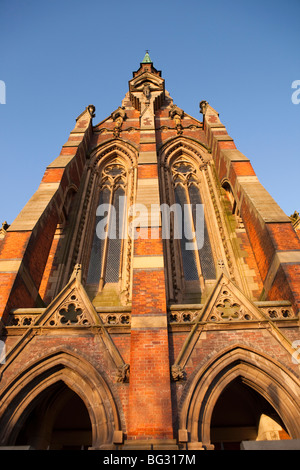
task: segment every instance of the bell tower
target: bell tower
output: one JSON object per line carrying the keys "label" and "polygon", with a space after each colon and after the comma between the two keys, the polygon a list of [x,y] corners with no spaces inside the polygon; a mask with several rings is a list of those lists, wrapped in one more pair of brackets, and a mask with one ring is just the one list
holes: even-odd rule
{"label": "bell tower", "polygon": [[170,373],[166,295],[166,276],[162,237],[160,209],[160,192],[159,188],[157,146],[155,122],[155,114],[164,101],[164,81],[154,67],[147,52],[138,71],[133,74],[133,78],[129,83],[130,100],[139,112],[139,124],[140,140],[137,173],[137,182],[136,201],[137,209],[141,206],[139,225],[134,243],[133,263],[130,366],[129,407],[129,427],[128,438],[139,439],[161,439],[167,449],[176,443],[172,441],[173,436],[170,381],[168,377]]}
{"label": "bell tower", "polygon": [[89,104],[78,117],[59,155],[47,167],[37,190],[11,225],[4,223],[0,232],[0,345],[5,352],[0,364],[0,446],[14,448],[20,445],[36,449],[159,450],[209,450],[223,448],[241,448],[244,442],[259,446],[259,439],[299,441],[300,393],[299,354],[300,262],[299,214],[288,217],[261,184],[249,159],[236,146],[216,110],[205,100],[200,101],[200,117],[192,117],[170,96],[161,73],[155,68],[148,51],[128,83],[128,91],[118,107],[96,124],[96,108]]}

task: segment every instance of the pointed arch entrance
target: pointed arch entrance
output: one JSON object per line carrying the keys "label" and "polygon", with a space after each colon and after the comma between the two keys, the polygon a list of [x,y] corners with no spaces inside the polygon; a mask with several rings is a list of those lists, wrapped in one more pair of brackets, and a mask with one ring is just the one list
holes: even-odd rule
{"label": "pointed arch entrance", "polygon": [[[299,439],[300,406],[297,398],[300,392],[300,384],[298,379],[278,362],[268,356],[243,346],[238,345],[224,351],[212,359],[203,367],[198,372],[193,379],[183,402],[180,418],[180,430],[187,430],[189,437],[188,447],[192,449],[202,447],[210,448],[216,436],[215,430],[217,421],[226,418],[224,413],[220,415],[220,407],[224,409],[232,399],[234,394],[238,395],[240,405],[244,402],[245,419],[249,421],[249,413],[252,420],[266,416],[281,426],[283,431],[292,439]],[[251,414],[251,408],[255,403],[260,405],[261,413],[256,412]],[[231,424],[227,421],[226,425]]]}
{"label": "pointed arch entrance", "polygon": [[15,445],[20,446],[28,445],[35,449],[62,450],[85,450],[92,446],[92,427],[90,417],[87,409],[82,399],[63,382],[59,381],[40,393],[40,395],[33,400],[31,404],[25,412],[22,426],[15,441]]}
{"label": "pointed arch entrance", "polygon": [[213,410],[210,427],[210,434],[211,442],[216,450],[239,450],[242,441],[255,440],[272,440],[289,439],[289,436],[279,415],[265,398],[251,387],[244,383],[240,375],[227,385],[220,395]]}
{"label": "pointed arch entrance", "polygon": [[[117,406],[111,391],[106,381],[90,363],[70,351],[59,351],[41,359],[19,374],[14,381],[7,386],[0,398],[2,413],[0,417],[0,445],[11,446],[23,444],[30,444],[38,449],[53,448],[106,448],[113,445],[114,432],[120,430],[120,421]],[[27,437],[30,433],[30,443]]]}

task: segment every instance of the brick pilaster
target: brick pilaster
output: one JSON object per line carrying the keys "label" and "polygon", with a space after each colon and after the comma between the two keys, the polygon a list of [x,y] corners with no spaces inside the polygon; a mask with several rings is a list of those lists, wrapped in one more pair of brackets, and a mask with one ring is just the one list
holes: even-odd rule
{"label": "brick pilaster", "polygon": [[9,228],[1,244],[0,253],[0,284],[1,288],[0,301],[0,317],[5,322],[7,316],[12,308],[37,306],[41,300],[39,294],[39,290],[43,277],[53,239],[59,220],[60,213],[63,207],[66,191],[71,182],[79,184],[81,172],[85,163],[86,153],[86,147],[91,134],[92,107],[88,107],[77,119],[76,125],[60,154],[46,169],[39,187]]}
{"label": "brick pilaster", "polygon": [[[159,195],[157,161],[153,108],[149,107],[144,114],[142,106],[140,151],[139,156],[136,204],[143,204],[147,210],[140,216],[138,231],[140,237],[135,240],[134,247],[133,274],[132,311],[129,405],[128,439],[147,440],[153,439],[165,440],[173,438],[170,382],[170,373],[167,316],[164,262],[159,210],[160,200]],[[157,205],[157,210],[151,212],[151,204]]]}
{"label": "brick pilaster", "polygon": [[218,177],[220,182],[224,179],[229,180],[236,198],[236,202],[250,241],[264,287],[261,293],[261,300],[290,300],[296,311],[300,311],[300,243],[289,218],[260,183],[248,158],[237,149],[233,140],[228,134],[225,126],[221,123],[218,113],[210,106],[206,104],[203,109],[204,113],[204,128],[212,153]]}

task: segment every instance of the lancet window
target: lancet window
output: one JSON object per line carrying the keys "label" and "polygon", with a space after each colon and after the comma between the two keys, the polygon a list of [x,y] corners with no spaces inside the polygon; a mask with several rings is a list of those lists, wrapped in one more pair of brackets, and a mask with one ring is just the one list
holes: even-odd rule
{"label": "lancet window", "polygon": [[205,220],[206,216],[199,188],[199,180],[197,176],[196,169],[191,162],[183,158],[174,162],[171,168],[171,172],[174,191],[175,202],[180,208],[181,217],[176,217],[175,237],[176,235],[176,230],[180,230],[178,234],[180,241],[181,254],[183,274],[186,281],[198,281],[201,277],[205,280],[211,279],[215,279],[216,275],[215,267],[207,225]]}
{"label": "lancet window", "polygon": [[118,283],[121,277],[122,252],[125,230],[126,193],[127,171],[124,165],[117,159],[106,164],[103,168],[100,176],[99,197],[95,220],[95,229],[87,277],[87,284],[97,285],[100,292],[106,283]]}

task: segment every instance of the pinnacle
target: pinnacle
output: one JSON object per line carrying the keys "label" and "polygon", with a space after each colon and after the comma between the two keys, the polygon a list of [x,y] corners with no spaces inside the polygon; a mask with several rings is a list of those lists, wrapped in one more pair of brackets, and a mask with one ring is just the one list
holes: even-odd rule
{"label": "pinnacle", "polygon": [[152,61],[149,55],[149,51],[147,50],[146,49],[146,53],[142,62],[143,63],[152,63]]}

